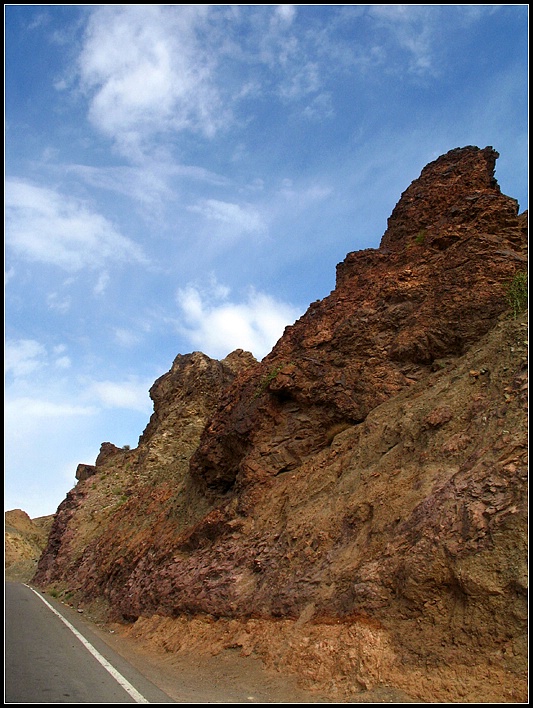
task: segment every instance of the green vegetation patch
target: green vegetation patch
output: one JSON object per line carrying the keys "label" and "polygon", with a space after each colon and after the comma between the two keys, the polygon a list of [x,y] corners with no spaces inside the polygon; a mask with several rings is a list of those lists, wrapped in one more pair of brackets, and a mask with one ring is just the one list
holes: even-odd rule
{"label": "green vegetation patch", "polygon": [[507,286],[506,293],[506,298],[515,318],[522,312],[527,309],[528,303],[527,271],[523,271],[516,274]]}

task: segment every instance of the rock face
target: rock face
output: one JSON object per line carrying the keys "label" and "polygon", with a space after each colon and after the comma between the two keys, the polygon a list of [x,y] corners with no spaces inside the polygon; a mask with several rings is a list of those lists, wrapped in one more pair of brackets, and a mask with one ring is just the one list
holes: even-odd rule
{"label": "rock face", "polygon": [[517,217],[517,202],[501,194],[493,175],[497,152],[466,148],[452,151],[428,166],[403,195],[393,213],[379,249],[351,253],[337,269],[337,286],[328,298],[313,304],[298,322],[286,330],[283,338],[243,387],[240,381],[227,393],[213,422],[205,431],[191,464],[191,472],[209,488],[224,491],[233,485],[295,469],[307,456],[326,444],[329,427],[360,423],[376,407],[428,373],[434,360],[460,355],[492,327],[497,316],[506,309],[505,284],[517,271],[526,269],[525,234]]}
{"label": "rock face", "polygon": [[197,444],[201,433],[222,392],[230,383],[238,371],[257,364],[252,354],[238,350],[219,363],[199,352],[177,356],[169,372],[158,379],[149,390],[155,410],[135,450],[122,449],[104,441],[94,465],[78,465],[78,472],[90,467],[91,473],[78,476],[79,482],[59,506],[45,552],[40,560],[35,582],[45,585],[67,576],[73,587],[83,587],[88,597],[98,596],[104,582],[111,593],[122,594],[121,583],[115,585],[117,569],[124,564],[124,554],[141,560],[151,547],[164,537],[163,527],[173,533],[203,514],[207,504],[199,495],[187,475],[189,459]]}
{"label": "rock face", "polygon": [[[226,627],[227,641],[323,685],[328,682],[342,698],[378,684],[394,685],[421,700],[522,700],[526,690],[527,644],[527,412],[527,322],[510,314],[508,291],[514,277],[527,271],[527,214],[519,215],[517,202],[501,193],[493,175],[497,154],[491,147],[454,149],[427,166],[401,197],[390,218],[380,248],[350,253],[338,267],[336,289],[290,327],[262,363],[239,351],[218,363],[198,353],[177,357],[170,371],[150,389],[155,411],[135,450],[124,451],[105,443],[92,475],[82,478],[60,507],[34,582],[44,585],[57,584],[86,602],[105,598],[112,616],[156,632],[163,617],[178,624],[187,616],[215,618]],[[328,651],[317,651],[317,631]],[[176,648],[167,635],[163,646]]]}

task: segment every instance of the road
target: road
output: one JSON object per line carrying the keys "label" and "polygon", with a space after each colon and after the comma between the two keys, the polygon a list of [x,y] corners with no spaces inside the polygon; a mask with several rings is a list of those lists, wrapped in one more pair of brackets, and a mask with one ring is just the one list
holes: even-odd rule
{"label": "road", "polygon": [[5,582],[5,703],[174,703],[171,699],[96,636],[73,610],[23,584]]}

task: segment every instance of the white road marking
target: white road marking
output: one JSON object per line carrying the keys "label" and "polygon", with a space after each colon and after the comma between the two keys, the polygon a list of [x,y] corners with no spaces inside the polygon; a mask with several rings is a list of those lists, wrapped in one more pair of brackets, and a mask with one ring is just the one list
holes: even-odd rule
{"label": "white road marking", "polygon": [[149,701],[143,696],[109,663],[90,643],[82,634],[45,599],[39,592],[27,585],[25,585],[41,599],[48,608],[54,612],[81,642],[85,647],[109,673],[124,689],[132,697],[136,703],[149,703]]}

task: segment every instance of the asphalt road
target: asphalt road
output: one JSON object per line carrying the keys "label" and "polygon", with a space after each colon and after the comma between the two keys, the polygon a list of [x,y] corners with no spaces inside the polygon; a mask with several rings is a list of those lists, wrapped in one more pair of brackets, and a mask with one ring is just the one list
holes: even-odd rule
{"label": "asphalt road", "polygon": [[96,636],[75,612],[48,596],[43,596],[24,584],[5,582],[5,703],[174,703],[171,699]]}

